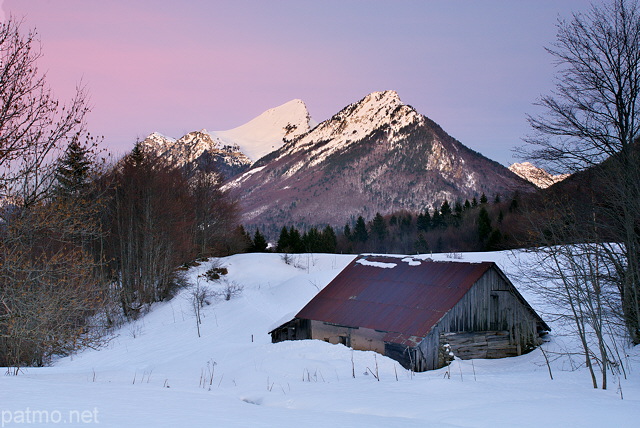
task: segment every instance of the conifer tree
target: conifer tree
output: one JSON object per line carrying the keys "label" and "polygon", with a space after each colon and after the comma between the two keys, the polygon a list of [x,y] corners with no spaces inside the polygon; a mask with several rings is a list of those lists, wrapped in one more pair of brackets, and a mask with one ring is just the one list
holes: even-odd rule
{"label": "conifer tree", "polygon": [[69,144],[62,157],[58,160],[54,175],[56,184],[54,188],[55,194],[61,197],[71,197],[80,193],[87,188],[90,178],[90,171],[94,162],[87,147],[79,143],[77,136]]}
{"label": "conifer tree", "polygon": [[431,223],[433,228],[436,229],[440,228],[444,226],[444,223],[441,215],[440,214],[439,210],[435,209],[432,218]]}
{"label": "conifer tree", "polygon": [[374,218],[371,224],[371,233],[377,240],[382,241],[384,240],[387,234],[387,227],[386,222],[383,216],[378,212]]}
{"label": "conifer tree", "polygon": [[344,226],[343,233],[346,239],[350,241],[353,241],[353,237],[352,234],[351,229],[348,223]]}
{"label": "conifer tree", "polygon": [[489,236],[492,230],[491,225],[491,221],[488,212],[484,206],[480,210],[478,217],[478,236],[480,241],[484,242]]}
{"label": "conifer tree", "polygon": [[502,240],[502,233],[497,229],[493,229],[489,235],[487,241],[487,243],[485,249],[489,251],[497,250],[501,248],[499,248],[500,243]]}
{"label": "conifer tree", "polygon": [[322,233],[322,247],[321,251],[328,253],[335,253],[337,245],[337,238],[334,229],[328,224],[324,229]]}
{"label": "conifer tree", "polygon": [[305,252],[319,252],[321,247],[321,236],[319,232],[316,227],[311,227],[308,231],[303,234],[302,239],[303,246]]}
{"label": "conifer tree", "polygon": [[447,200],[445,199],[441,206],[440,210],[440,214],[445,218],[451,215],[452,211],[450,206]]}
{"label": "conifer tree", "polygon": [[369,236],[363,216],[359,216],[356,223],[353,234],[354,234],[354,240],[358,242],[363,242],[361,243],[367,242]]}
{"label": "conifer tree", "polygon": [[423,213],[419,214],[417,218],[417,227],[418,231],[426,232],[430,229],[432,220],[428,210],[427,208]]}
{"label": "conifer tree", "polygon": [[290,239],[289,232],[286,226],[284,226],[281,230],[277,244],[276,249],[277,252],[289,252],[290,250]]}
{"label": "conifer tree", "polygon": [[253,240],[252,251],[255,252],[267,252],[268,243],[267,242],[265,238],[262,234],[259,229],[256,229]]}
{"label": "conifer tree", "polygon": [[517,212],[519,209],[519,194],[516,192],[513,197],[510,203],[508,210],[510,213]]}
{"label": "conifer tree", "polygon": [[296,253],[300,253],[304,252],[304,247],[301,235],[299,231],[292,225],[289,230],[289,238],[290,252]]}

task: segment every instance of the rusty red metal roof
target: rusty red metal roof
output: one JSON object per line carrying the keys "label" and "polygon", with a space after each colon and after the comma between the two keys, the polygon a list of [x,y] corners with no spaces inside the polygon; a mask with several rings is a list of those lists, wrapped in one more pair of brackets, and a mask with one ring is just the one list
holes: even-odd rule
{"label": "rusty red metal roof", "polygon": [[389,341],[416,341],[415,337],[425,337],[431,329],[466,293],[494,264],[493,262],[471,263],[459,262],[438,262],[386,256],[360,256],[346,267],[341,273],[322,290],[299,312],[296,317],[352,327],[363,327],[397,334],[387,334]]}

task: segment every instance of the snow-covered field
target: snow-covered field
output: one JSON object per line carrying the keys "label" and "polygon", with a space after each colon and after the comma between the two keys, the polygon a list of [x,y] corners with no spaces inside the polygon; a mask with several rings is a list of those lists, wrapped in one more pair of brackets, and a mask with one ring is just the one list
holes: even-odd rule
{"label": "snow-covered field", "polygon": [[[134,427],[331,427],[397,427],[627,427],[638,426],[640,418],[640,349],[629,349],[628,379],[611,379],[610,390],[593,390],[584,369],[571,369],[580,363],[565,357],[552,361],[552,381],[540,349],[524,356],[497,360],[454,361],[451,367],[412,375],[392,360],[371,352],[353,351],[341,345],[333,345],[319,341],[301,341],[270,344],[269,329],[289,314],[295,313],[355,257],[348,255],[294,255],[296,266],[284,264],[279,254],[243,254],[221,259],[229,271],[227,278],[244,286],[242,295],[228,301],[214,301],[203,309],[199,338],[187,289],[170,301],[155,305],[150,313],[133,323],[123,326],[103,350],[88,350],[58,361],[51,367],[26,369],[18,376],[0,376],[0,426],[44,426],[47,417],[51,425]],[[510,253],[461,254],[463,261],[494,260],[508,275],[515,272]],[[544,348],[552,350],[563,345],[565,339],[552,332]],[[211,266],[208,262],[189,271],[193,280]],[[545,307],[523,289],[523,294],[541,314]],[[377,368],[380,380],[367,373]],[[552,319],[546,319],[553,329],[557,330]],[[352,375],[352,357],[355,365],[355,379]],[[432,258],[448,260],[444,254]],[[221,287],[210,282],[207,287]]]}

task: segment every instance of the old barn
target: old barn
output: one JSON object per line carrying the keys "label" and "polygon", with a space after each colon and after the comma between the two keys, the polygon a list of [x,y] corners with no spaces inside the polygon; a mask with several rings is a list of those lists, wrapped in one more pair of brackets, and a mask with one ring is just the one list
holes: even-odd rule
{"label": "old barn", "polygon": [[288,340],[317,339],[336,344],[340,343],[358,350],[372,350],[397,360],[406,368],[421,371],[442,367],[451,359],[451,355],[464,359],[516,356],[529,351],[539,344],[541,335],[550,330],[548,326],[526,301],[495,263],[444,262],[387,256],[360,256],[350,264],[306,305],[293,319],[270,331],[273,343]]}

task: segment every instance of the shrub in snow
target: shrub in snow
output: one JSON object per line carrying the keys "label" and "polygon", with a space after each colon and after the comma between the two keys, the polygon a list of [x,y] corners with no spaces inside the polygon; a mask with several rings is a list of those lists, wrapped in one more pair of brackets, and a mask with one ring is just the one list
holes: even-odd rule
{"label": "shrub in snow", "polygon": [[226,278],[221,281],[222,285],[221,289],[216,291],[215,294],[217,297],[222,298],[227,301],[231,300],[231,298],[238,297],[243,293],[244,286],[234,281],[230,281]]}

